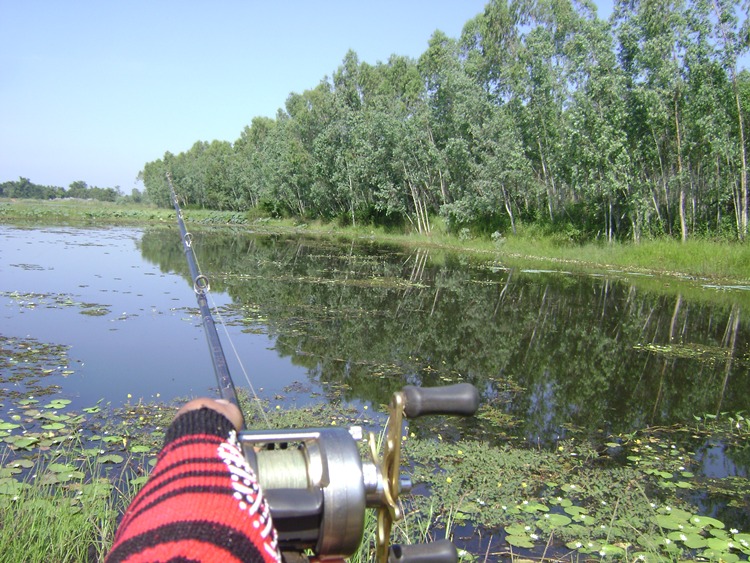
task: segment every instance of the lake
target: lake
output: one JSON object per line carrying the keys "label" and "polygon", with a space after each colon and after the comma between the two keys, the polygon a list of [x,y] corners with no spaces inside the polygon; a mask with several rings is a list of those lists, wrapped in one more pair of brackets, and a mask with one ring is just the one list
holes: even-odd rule
{"label": "lake", "polygon": [[[406,249],[366,240],[340,241],[301,235],[267,235],[239,231],[201,229],[194,234],[194,245],[201,268],[210,280],[220,333],[236,387],[246,387],[243,365],[257,393],[274,407],[326,400],[378,406],[405,383],[429,386],[469,380],[480,389],[485,407],[509,417],[515,434],[542,444],[553,443],[572,429],[605,434],[690,422],[694,416],[748,410],[750,382],[750,287],[713,285],[694,280],[657,279],[619,271],[593,275],[508,268],[501,259],[480,259],[433,249]],[[131,228],[17,227],[0,227],[0,337],[27,337],[68,346],[68,363],[44,379],[81,408],[102,400],[114,404],[212,394],[215,380],[177,227]],[[701,455],[706,474],[747,476],[747,463],[729,458],[713,443]]]}

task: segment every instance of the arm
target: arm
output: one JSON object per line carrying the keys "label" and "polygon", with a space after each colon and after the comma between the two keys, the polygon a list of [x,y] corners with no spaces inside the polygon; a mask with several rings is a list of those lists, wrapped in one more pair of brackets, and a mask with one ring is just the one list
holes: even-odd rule
{"label": "arm", "polygon": [[242,422],[241,412],[233,405],[222,400],[196,399],[182,407],[166,434],[165,443],[147,483],[129,506],[117,531],[113,547],[107,559],[107,563],[163,560],[222,561],[279,562],[280,558],[275,530],[272,523],[270,511],[252,470],[247,463],[236,441],[237,426]]}

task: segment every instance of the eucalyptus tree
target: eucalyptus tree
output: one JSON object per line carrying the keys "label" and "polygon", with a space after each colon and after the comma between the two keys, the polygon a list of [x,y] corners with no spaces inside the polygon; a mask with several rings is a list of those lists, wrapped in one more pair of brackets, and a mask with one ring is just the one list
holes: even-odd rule
{"label": "eucalyptus tree", "polygon": [[529,188],[527,180],[531,171],[523,152],[519,131],[507,106],[497,101],[494,95],[478,80],[477,69],[471,66],[471,50],[440,33],[435,33],[431,39],[428,49],[420,59],[420,69],[426,81],[430,111],[430,127],[432,144],[426,145],[428,155],[432,151],[438,165],[443,164],[445,171],[439,175],[441,213],[447,217],[454,228],[464,225],[477,227],[483,230],[500,230],[500,215],[507,214],[511,228],[515,233],[515,212],[517,202]]}
{"label": "eucalyptus tree", "polygon": [[258,207],[269,188],[265,170],[265,154],[267,139],[276,125],[276,121],[266,117],[254,117],[251,122],[250,126],[246,126],[239,137],[233,145],[233,155],[230,168],[231,181],[235,183],[245,206],[252,208]]}
{"label": "eucalyptus tree", "polygon": [[732,89],[737,128],[738,154],[740,163],[739,170],[739,188],[734,198],[739,238],[744,240],[747,235],[748,227],[748,218],[747,153],[745,127],[746,112],[741,100],[740,83],[738,75],[738,59],[747,53],[749,48],[748,39],[750,31],[750,17],[747,12],[750,8],[745,2],[744,8],[746,12],[745,20],[740,24],[737,14],[740,8],[740,0],[711,0],[710,4],[714,15],[714,39],[719,50],[719,55],[722,66],[728,74]]}
{"label": "eucalyptus tree", "polygon": [[143,183],[148,200],[160,207],[166,207],[170,205],[171,199],[170,192],[166,177],[166,173],[170,170],[170,164],[174,159],[173,155],[167,151],[162,159],[159,159],[146,163],[143,168],[138,174],[137,179]]}
{"label": "eucalyptus tree", "polygon": [[[616,0],[613,17],[616,35],[620,45],[620,60],[627,77],[627,92],[630,109],[630,121],[628,130],[634,154],[648,176],[647,180],[661,189],[651,194],[655,210],[667,232],[671,232],[674,206],[679,216],[680,235],[683,241],[687,239],[688,229],[685,204],[687,184],[684,163],[684,135],[685,85],[683,73],[683,63],[687,41],[686,12],[683,0]],[[670,195],[676,190],[677,197]]]}
{"label": "eucalyptus tree", "polygon": [[315,172],[314,141],[327,124],[330,93],[330,85],[323,80],[315,89],[305,91],[301,94],[293,93],[288,97],[285,106],[287,111],[278,111],[276,125],[269,132],[264,144],[264,152],[268,202],[275,213],[286,213],[303,217],[314,215],[326,205],[321,193],[314,191]]}
{"label": "eucalyptus tree", "polygon": [[559,210],[570,199],[568,163],[564,148],[568,125],[566,110],[570,100],[569,61],[566,52],[567,46],[577,29],[579,17],[570,0],[491,0],[482,13],[464,27],[461,43],[466,55],[466,69],[493,98],[497,104],[507,104],[523,136],[524,152],[531,166],[534,180],[540,189],[530,188],[525,198],[538,200],[528,206],[543,210],[550,222],[555,220]]}
{"label": "eucalyptus tree", "polygon": [[401,131],[406,123],[414,117],[421,102],[423,88],[416,64],[411,58],[392,55],[386,63],[380,62],[374,65],[359,63],[355,53],[350,52],[334,74],[331,118],[315,142],[317,181],[328,188],[340,217],[344,213],[353,224],[364,219],[370,220],[382,213],[404,217],[409,215],[408,197],[402,166],[397,166],[394,160],[396,148],[405,142]]}
{"label": "eucalyptus tree", "polygon": [[269,187],[266,193],[269,210],[272,214],[290,214],[305,217],[308,210],[311,176],[314,164],[311,155],[298,135],[297,125],[290,116],[280,113],[277,117],[277,124],[269,134],[263,154],[266,159],[265,177]]}
{"label": "eucalyptus tree", "polygon": [[690,124],[686,131],[685,142],[685,154],[690,168],[693,220],[701,227],[707,230],[715,226],[717,232],[723,230],[723,216],[732,206],[734,187],[738,185],[740,173],[737,137],[733,123],[732,88],[725,70],[714,37],[713,9],[710,1],[698,0],[691,3],[687,12],[689,40],[685,52],[685,70],[687,103],[685,110],[686,122]]}
{"label": "eucalyptus tree", "polygon": [[572,30],[572,6],[569,0],[544,0],[536,3],[531,19],[531,29],[525,35],[519,57],[525,70],[520,85],[520,98],[524,103],[518,106],[522,131],[525,136],[526,151],[539,180],[545,188],[547,213],[550,221],[554,221],[556,213],[566,195],[564,186],[566,159],[562,150],[565,132],[567,128],[565,106],[568,99],[567,59],[565,55],[565,42]]}
{"label": "eucalyptus tree", "polygon": [[336,217],[345,218],[356,226],[358,215],[364,214],[368,199],[367,194],[362,190],[359,180],[360,156],[356,148],[354,140],[355,131],[362,115],[363,95],[360,77],[362,67],[355,52],[349,50],[340,66],[334,73],[332,82],[325,80],[326,96],[326,112],[323,118],[323,126],[317,132],[312,149],[315,165],[313,189],[320,201],[325,201],[325,205],[319,207],[319,213],[328,218]]}
{"label": "eucalyptus tree", "polygon": [[566,50],[570,63],[569,79],[573,87],[566,138],[571,184],[576,199],[584,202],[585,215],[594,215],[583,220],[595,225],[599,220],[597,231],[605,233],[607,241],[612,242],[622,228],[617,224],[620,217],[628,216],[631,237],[637,242],[640,238],[643,225],[647,220],[648,210],[644,204],[639,182],[635,176],[627,145],[624,77],[617,63],[609,25],[598,18],[591,4],[582,4],[577,33],[569,40]]}

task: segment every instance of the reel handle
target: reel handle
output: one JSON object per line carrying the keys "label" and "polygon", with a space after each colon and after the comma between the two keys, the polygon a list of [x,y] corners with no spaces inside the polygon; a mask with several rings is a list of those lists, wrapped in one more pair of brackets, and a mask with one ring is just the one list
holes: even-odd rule
{"label": "reel handle", "polygon": [[471,383],[461,383],[448,386],[440,387],[424,388],[411,385],[406,386],[401,390],[405,397],[404,414],[409,418],[415,418],[423,415],[438,414],[470,416],[475,414],[479,406],[479,392]]}
{"label": "reel handle", "polygon": [[390,547],[388,558],[388,563],[456,563],[458,560],[458,554],[456,548],[453,543],[446,539],[424,544],[402,545],[395,544]]}

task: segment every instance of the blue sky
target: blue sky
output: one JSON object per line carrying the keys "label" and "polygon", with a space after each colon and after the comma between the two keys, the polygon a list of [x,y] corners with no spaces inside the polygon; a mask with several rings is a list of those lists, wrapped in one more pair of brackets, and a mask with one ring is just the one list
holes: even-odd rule
{"label": "blue sky", "polygon": [[[250,0],[200,2],[189,0],[68,1],[0,0],[0,182],[26,177],[36,184],[67,186],[78,179],[100,187],[120,187],[125,194],[138,187],[135,178],[145,163],[161,157],[166,150],[176,153],[186,150],[197,140],[236,140],[254,116],[274,116],[289,94],[311,88],[335,71],[350,48],[364,61],[374,64],[396,54],[418,58],[436,29],[458,38],[464,23],[482,11],[486,0],[380,0],[376,2],[333,0],[275,2]],[[600,16],[609,16],[611,0],[599,0]]]}

